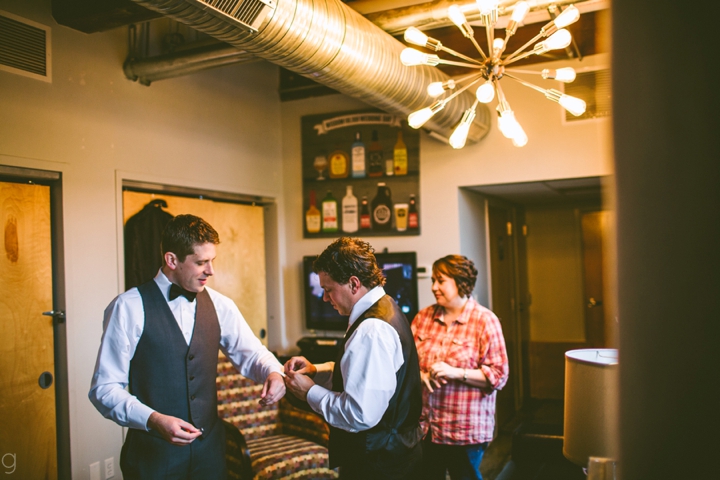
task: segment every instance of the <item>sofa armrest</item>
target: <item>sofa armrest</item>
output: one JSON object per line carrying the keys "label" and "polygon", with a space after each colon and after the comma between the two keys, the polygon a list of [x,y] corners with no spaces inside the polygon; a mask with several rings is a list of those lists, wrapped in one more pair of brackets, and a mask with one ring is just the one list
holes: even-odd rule
{"label": "sofa armrest", "polygon": [[283,434],[296,436],[316,443],[328,448],[329,440],[329,427],[322,417],[316,413],[308,409],[301,409],[292,405],[285,397],[279,402],[279,420],[280,428]]}
{"label": "sofa armrest", "polygon": [[226,437],[226,449],[225,453],[228,475],[228,479],[247,480],[251,480],[255,477],[252,469],[251,460],[246,441],[241,431],[231,423],[221,419]]}

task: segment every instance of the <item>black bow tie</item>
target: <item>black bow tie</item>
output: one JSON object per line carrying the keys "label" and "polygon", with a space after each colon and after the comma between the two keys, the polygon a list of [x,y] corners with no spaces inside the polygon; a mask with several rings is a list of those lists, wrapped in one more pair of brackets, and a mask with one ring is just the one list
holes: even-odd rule
{"label": "black bow tie", "polygon": [[169,297],[170,301],[171,301],[182,295],[190,302],[192,302],[195,300],[197,293],[195,292],[191,292],[175,284],[171,284],[169,293]]}

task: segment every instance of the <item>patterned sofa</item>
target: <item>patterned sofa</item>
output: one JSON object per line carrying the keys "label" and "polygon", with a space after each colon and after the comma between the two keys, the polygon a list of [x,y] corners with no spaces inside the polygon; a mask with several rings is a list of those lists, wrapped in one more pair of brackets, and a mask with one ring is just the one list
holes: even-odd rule
{"label": "patterned sofa", "polygon": [[217,371],[218,412],[226,428],[227,444],[226,455],[230,479],[258,480],[290,479],[294,480],[315,479],[338,479],[337,473],[329,468],[327,445],[328,441],[328,428],[324,420],[314,413],[295,408],[285,399],[272,407],[261,407],[258,403],[262,386],[239,374],[224,355],[220,353]]}

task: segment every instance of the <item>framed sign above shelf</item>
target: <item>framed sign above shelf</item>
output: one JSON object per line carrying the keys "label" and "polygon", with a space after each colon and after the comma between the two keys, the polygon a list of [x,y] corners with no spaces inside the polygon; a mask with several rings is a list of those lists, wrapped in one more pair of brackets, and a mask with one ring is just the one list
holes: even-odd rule
{"label": "framed sign above shelf", "polygon": [[401,117],[377,111],[362,111],[308,116],[302,117],[302,154],[304,238],[325,238],[343,235],[368,236],[403,236],[420,234],[419,211],[420,207],[419,188],[419,132],[408,127]]}

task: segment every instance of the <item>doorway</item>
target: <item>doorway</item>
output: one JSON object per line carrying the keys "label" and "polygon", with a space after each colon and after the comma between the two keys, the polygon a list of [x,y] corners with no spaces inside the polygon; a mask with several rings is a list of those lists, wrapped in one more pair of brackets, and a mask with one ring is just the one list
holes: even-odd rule
{"label": "doorway", "polygon": [[[220,198],[207,191],[183,191],[164,186],[138,188],[132,186],[131,182],[125,182],[122,199],[123,207],[123,224],[127,225],[129,220],[137,215],[142,215],[147,208],[155,209],[160,208],[170,216],[181,214],[192,214],[203,218],[217,230],[221,241],[217,248],[217,259],[214,265],[216,274],[209,279],[209,286],[232,299],[257,337],[267,346],[268,314],[268,297],[266,275],[266,257],[265,210],[261,201],[239,196]],[[161,262],[158,257],[158,265],[141,283],[154,277]],[[125,244],[126,257],[129,252]],[[159,238],[157,249],[159,258]],[[125,257],[126,267],[129,259]]]}
{"label": "doorway", "polygon": [[0,432],[0,451],[3,473],[23,478],[70,479],[69,421],[63,261],[62,230],[62,186],[61,173],[4,166],[0,166],[0,220],[3,248],[0,252],[0,290],[4,293],[0,305],[0,335],[4,339],[0,346]]}

